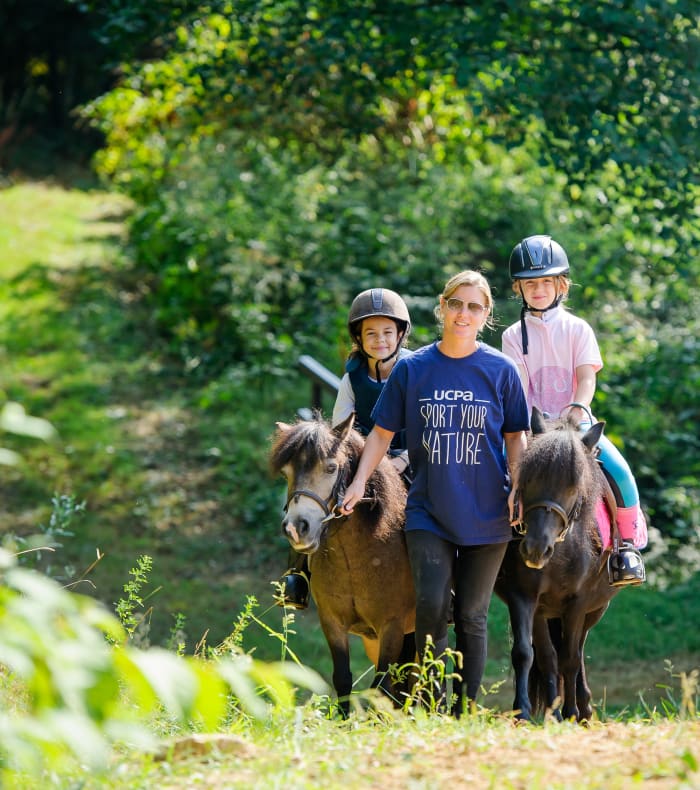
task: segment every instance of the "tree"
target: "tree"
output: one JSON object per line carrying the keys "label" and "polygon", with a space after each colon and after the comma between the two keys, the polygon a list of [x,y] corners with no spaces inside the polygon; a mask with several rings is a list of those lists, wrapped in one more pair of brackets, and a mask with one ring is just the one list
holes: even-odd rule
{"label": "tree", "polygon": [[[516,147],[534,135],[540,140],[542,160],[553,164],[579,185],[614,162],[622,176],[626,196],[635,200],[643,212],[688,215],[697,202],[700,75],[700,31],[697,4],[689,2],[611,0],[605,3],[521,1],[513,3],[414,0],[282,2],[214,2],[215,14],[201,16],[167,59],[181,64],[189,108],[200,122],[279,138],[292,146],[311,145],[315,156],[336,156],[343,141],[367,135],[403,137],[421,120],[420,95],[438,89],[441,100],[466,104],[471,128],[461,132]],[[147,96],[149,85],[142,72],[136,78]],[[429,136],[439,140],[442,131],[434,126]]]}

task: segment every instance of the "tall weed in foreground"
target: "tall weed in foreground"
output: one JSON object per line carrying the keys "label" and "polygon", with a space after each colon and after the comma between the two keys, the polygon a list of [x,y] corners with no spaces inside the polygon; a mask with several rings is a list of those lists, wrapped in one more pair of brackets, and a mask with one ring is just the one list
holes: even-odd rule
{"label": "tall weed in foreground", "polygon": [[[0,664],[6,669],[0,680],[0,785],[16,787],[17,776],[47,776],[46,771],[58,773],[78,763],[98,773],[108,766],[114,745],[151,750],[158,744],[154,717],[164,716],[185,730],[214,731],[226,721],[232,695],[237,701],[237,708],[253,718],[267,719],[276,711],[294,707],[297,687],[323,692],[325,684],[313,671],[294,665],[265,664],[247,656],[209,660],[186,658],[162,649],[140,650],[130,646],[126,629],[103,605],[89,597],[77,595],[35,570],[18,567],[16,558],[0,549]],[[18,710],[8,703],[20,693],[22,703]],[[131,591],[134,600],[139,597],[137,588]]]}
{"label": "tall weed in foreground", "polygon": [[[666,670],[671,678],[677,680],[678,688],[668,684],[659,685],[665,692],[665,697],[660,700],[663,718],[687,720],[696,718],[700,710],[700,669],[696,668],[688,672],[676,671],[671,661],[665,660],[665,666]],[[641,704],[646,714],[652,720],[659,717],[658,711],[647,704],[642,695]]]}
{"label": "tall weed in foreground", "polygon": [[116,605],[116,613],[130,640],[135,644],[148,645],[148,618],[152,609],[145,609],[141,615],[137,610],[144,609],[144,601],[149,597],[157,593],[157,589],[144,598],[143,589],[148,582],[148,576],[153,567],[152,558],[147,555],[141,555],[138,559],[136,566],[130,570],[131,579],[122,587],[127,597],[120,598]]}

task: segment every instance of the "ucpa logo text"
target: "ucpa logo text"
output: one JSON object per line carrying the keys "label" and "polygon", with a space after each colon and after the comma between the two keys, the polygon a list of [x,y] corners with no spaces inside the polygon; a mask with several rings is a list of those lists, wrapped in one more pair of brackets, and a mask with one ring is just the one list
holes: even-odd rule
{"label": "ucpa logo text", "polygon": [[452,390],[434,390],[433,401],[474,401],[474,395],[472,391]]}

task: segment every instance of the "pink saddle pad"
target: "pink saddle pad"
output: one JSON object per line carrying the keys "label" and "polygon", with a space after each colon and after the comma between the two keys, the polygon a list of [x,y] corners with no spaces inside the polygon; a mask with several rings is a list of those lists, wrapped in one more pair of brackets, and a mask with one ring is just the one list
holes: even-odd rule
{"label": "pink saddle pad", "polygon": [[611,518],[608,508],[603,499],[599,499],[597,503],[595,512],[601,538],[603,549],[608,549],[612,547],[611,530]]}

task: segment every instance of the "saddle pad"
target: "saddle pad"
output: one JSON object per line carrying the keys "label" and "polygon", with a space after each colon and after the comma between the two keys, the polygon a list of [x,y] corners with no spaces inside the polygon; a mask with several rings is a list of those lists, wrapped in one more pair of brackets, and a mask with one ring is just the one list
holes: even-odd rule
{"label": "saddle pad", "polygon": [[601,538],[603,551],[612,547],[611,530],[611,517],[607,506],[603,499],[599,499],[597,503],[595,512]]}

